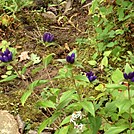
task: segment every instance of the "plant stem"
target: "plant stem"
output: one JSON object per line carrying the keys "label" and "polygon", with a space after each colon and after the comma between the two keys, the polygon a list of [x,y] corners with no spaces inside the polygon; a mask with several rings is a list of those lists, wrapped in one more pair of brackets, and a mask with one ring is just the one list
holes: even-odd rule
{"label": "plant stem", "polygon": [[77,92],[79,99],[81,102],[81,98],[79,90],[77,87],[73,73],[72,71],[72,76],[73,82],[75,86],[75,88]]}
{"label": "plant stem", "polygon": [[[129,124],[130,134],[132,134],[132,119],[131,106],[129,108]],[[128,98],[131,102],[131,98],[130,89],[129,82],[127,87],[128,93]]]}

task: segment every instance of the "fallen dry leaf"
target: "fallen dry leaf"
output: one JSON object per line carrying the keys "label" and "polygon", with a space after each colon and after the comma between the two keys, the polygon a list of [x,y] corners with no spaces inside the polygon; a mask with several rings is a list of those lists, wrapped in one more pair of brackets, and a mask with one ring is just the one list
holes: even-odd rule
{"label": "fallen dry leaf", "polygon": [[22,54],[17,57],[20,57],[20,61],[19,59],[20,62],[24,60],[30,59],[30,57],[28,55],[29,51],[25,51],[21,53]]}

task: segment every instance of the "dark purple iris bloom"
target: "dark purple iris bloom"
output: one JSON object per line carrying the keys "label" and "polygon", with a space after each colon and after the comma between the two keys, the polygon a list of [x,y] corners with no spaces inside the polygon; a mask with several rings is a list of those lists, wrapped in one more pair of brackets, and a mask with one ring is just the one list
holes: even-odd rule
{"label": "dark purple iris bloom", "polygon": [[46,42],[52,42],[54,39],[54,35],[48,32],[45,32],[43,36],[43,41]]}
{"label": "dark purple iris bloom", "polygon": [[69,63],[73,64],[75,61],[75,53],[72,53],[70,57],[69,54],[66,58],[66,61]]}
{"label": "dark purple iris bloom", "polygon": [[92,71],[89,72],[87,72],[86,75],[90,82],[94,81],[95,79],[96,81],[97,75],[96,77]]}
{"label": "dark purple iris bloom", "polygon": [[125,73],[123,74],[125,79],[127,80],[130,79],[133,83],[134,81],[134,72],[130,72],[129,74]]}
{"label": "dark purple iris bloom", "polygon": [[3,62],[8,62],[12,60],[12,52],[10,52],[8,48],[3,52],[0,52],[0,60]]}

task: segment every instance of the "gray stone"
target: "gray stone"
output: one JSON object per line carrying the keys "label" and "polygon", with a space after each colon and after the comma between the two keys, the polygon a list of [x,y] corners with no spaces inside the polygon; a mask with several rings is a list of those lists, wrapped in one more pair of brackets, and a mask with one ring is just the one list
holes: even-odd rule
{"label": "gray stone", "polygon": [[14,116],[9,113],[7,112],[9,111],[4,110],[0,110],[0,134],[20,134],[18,130],[18,127],[17,122],[14,118]]}

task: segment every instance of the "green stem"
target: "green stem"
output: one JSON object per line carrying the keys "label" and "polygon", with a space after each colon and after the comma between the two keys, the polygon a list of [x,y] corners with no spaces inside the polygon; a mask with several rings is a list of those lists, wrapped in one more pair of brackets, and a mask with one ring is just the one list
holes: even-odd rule
{"label": "green stem", "polygon": [[73,73],[73,70],[72,72],[72,76],[73,82],[75,86],[75,88],[77,92],[79,99],[81,102],[81,98],[79,90],[77,87]]}
{"label": "green stem", "polygon": [[[130,134],[132,134],[132,119],[131,106],[129,108],[129,124]],[[131,102],[131,98],[130,89],[129,82],[127,87],[128,93],[128,98]]]}

